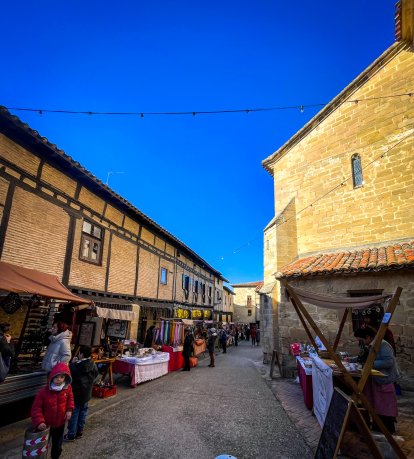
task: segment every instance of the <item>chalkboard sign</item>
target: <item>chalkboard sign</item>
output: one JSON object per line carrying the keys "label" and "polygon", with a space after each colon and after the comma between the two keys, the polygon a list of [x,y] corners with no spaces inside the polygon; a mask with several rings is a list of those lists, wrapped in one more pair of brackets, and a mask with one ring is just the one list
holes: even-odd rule
{"label": "chalkboard sign", "polygon": [[94,334],[95,328],[95,323],[93,322],[84,322],[80,324],[80,328],[78,340],[78,345],[91,346],[93,345]]}
{"label": "chalkboard sign", "polygon": [[335,458],[346,427],[346,422],[349,414],[350,408],[353,404],[352,399],[337,388],[335,388],[324,424],[322,432],[315,455],[315,459],[330,459]]}

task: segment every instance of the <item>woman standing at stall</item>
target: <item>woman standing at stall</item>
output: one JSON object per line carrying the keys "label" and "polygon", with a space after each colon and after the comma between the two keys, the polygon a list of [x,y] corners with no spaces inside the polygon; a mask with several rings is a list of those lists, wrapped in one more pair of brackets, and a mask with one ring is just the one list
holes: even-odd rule
{"label": "woman standing at stall", "polygon": [[69,325],[63,322],[59,321],[54,323],[51,329],[51,334],[49,337],[50,342],[42,362],[42,369],[49,373],[56,364],[62,362],[68,364],[71,358],[71,343],[72,333],[69,329]]}
{"label": "woman standing at stall", "polygon": [[[374,376],[369,377],[365,386],[364,392],[377,415],[378,414],[385,426],[391,434],[395,434],[395,422],[397,415],[397,402],[394,384],[400,376],[392,347],[387,341],[383,340],[381,344],[373,364],[373,368],[382,372],[385,376],[378,377]],[[376,331],[369,327],[357,329],[354,334],[365,346],[370,347],[376,335]],[[375,425],[373,430],[377,430]]]}

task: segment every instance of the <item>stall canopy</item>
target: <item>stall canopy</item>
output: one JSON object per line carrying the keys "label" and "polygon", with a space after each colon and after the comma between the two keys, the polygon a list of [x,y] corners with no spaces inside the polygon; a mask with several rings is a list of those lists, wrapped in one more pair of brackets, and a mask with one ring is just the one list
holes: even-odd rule
{"label": "stall canopy", "polygon": [[91,302],[75,295],[66,288],[60,281],[57,276],[44,273],[33,269],[29,269],[0,261],[0,290],[10,292],[25,294],[34,294],[48,298],[67,301],[82,304]]}
{"label": "stall canopy", "polygon": [[[385,304],[393,295],[383,295],[359,297],[336,297],[328,295],[323,295],[308,291],[291,287],[289,288],[294,291],[296,295],[302,302],[330,309],[343,309],[347,308],[360,309],[364,309],[376,304]],[[288,297],[289,299],[289,290],[286,290]]]}
{"label": "stall canopy", "polygon": [[138,313],[130,311],[107,308],[96,306],[96,310],[97,316],[107,319],[119,320],[134,321],[138,320]]}
{"label": "stall canopy", "polygon": [[[301,322],[314,348],[318,349],[313,333],[318,337],[326,349],[330,357],[336,365],[342,376],[344,382],[352,392],[352,397],[355,402],[360,402],[387,439],[397,456],[401,459],[405,458],[404,453],[373,408],[370,401],[364,393],[364,389],[380,346],[399,300],[403,288],[397,287],[393,295],[348,298],[323,295],[295,288],[282,278],[280,281],[284,288],[287,296],[296,311]],[[338,346],[348,313],[353,308],[362,309],[378,303],[384,306],[385,314],[377,333],[370,347],[369,353],[359,380],[355,381],[344,366],[336,351]],[[303,303],[308,303],[322,307],[344,311],[333,345],[330,343],[307,310]],[[367,437],[368,444],[375,458],[383,458],[377,447],[362,416],[359,426]]]}

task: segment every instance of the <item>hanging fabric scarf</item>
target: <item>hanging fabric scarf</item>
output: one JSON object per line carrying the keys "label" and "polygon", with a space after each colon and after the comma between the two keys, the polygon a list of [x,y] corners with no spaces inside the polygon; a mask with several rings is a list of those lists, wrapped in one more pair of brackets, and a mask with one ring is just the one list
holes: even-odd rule
{"label": "hanging fabric scarf", "polygon": [[163,343],[164,329],[165,324],[164,321],[161,321],[160,335],[160,339],[161,343]]}

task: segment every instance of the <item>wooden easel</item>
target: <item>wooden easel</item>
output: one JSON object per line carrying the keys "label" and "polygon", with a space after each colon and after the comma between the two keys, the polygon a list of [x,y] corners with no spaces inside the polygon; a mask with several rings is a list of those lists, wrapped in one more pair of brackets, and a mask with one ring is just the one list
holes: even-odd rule
{"label": "wooden easel", "polygon": [[[373,409],[367,398],[363,393],[364,387],[371,372],[374,361],[388,326],[399,300],[401,294],[402,288],[398,287],[389,302],[386,312],[388,320],[382,323],[372,343],[370,351],[362,373],[360,381],[356,383],[344,366],[342,362],[336,353],[336,348],[339,342],[344,326],[346,318],[348,312],[348,308],[346,308],[338,330],[334,345],[332,347],[306,309],[296,293],[294,288],[290,286],[286,280],[282,279],[280,281],[287,291],[288,296],[298,315],[312,344],[318,349],[311,333],[304,319],[320,339],[329,354],[330,358],[334,361],[342,375],[344,382],[352,391],[352,398],[355,404],[359,402],[363,405],[386,438],[400,459],[406,459],[405,455],[393,437]],[[369,439],[367,438],[368,444],[375,457],[382,458],[381,453],[373,451],[372,446],[375,442],[368,428]],[[379,453],[379,456],[374,455]]]}

